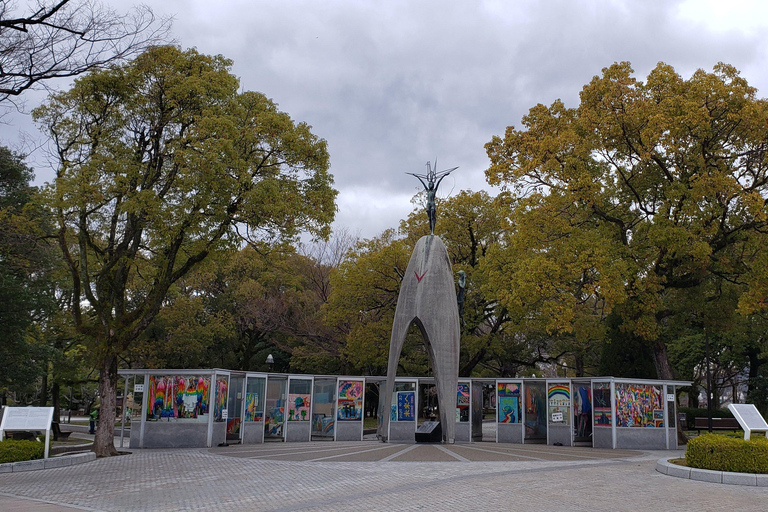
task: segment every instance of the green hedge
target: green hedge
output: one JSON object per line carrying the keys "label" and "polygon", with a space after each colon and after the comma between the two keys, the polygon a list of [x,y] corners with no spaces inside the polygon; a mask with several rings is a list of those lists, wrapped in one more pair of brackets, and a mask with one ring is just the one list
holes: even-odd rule
{"label": "green hedge", "polygon": [[[689,429],[693,429],[696,417],[705,418],[709,417],[708,416],[706,408],[700,408],[678,407],[678,413],[685,413],[688,427]],[[730,410],[726,409],[712,409],[712,418],[732,418],[734,417]]]}
{"label": "green hedge", "polygon": [[0,463],[6,463],[40,459],[44,457],[45,444],[37,441],[21,440],[12,440],[8,439],[0,442]]}
{"label": "green hedge", "polygon": [[747,441],[717,434],[704,434],[688,441],[685,457],[686,465],[693,468],[746,473],[768,474],[768,440],[764,437],[757,437]]}

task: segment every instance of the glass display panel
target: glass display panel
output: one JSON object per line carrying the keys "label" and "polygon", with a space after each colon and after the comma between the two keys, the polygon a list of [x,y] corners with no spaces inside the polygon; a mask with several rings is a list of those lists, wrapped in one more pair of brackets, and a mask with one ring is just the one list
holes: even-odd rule
{"label": "glass display panel", "polygon": [[524,388],[525,396],[525,439],[532,440],[543,440],[547,438],[547,392],[545,382],[527,382]]}
{"label": "glass display panel", "polygon": [[664,412],[663,405],[662,386],[657,386],[622,383],[615,384],[617,427],[663,427]]}
{"label": "glass display panel", "polygon": [[[667,408],[667,416],[670,428],[676,428],[675,399],[671,400],[666,400]],[[675,386],[667,385],[666,389],[668,394],[674,398],[675,396]]]}
{"label": "glass display panel", "polygon": [[335,399],[336,379],[315,379],[314,386],[312,420],[312,435],[321,436],[333,437],[335,424],[334,415]]}
{"label": "glass display panel", "polygon": [[594,425],[597,427],[611,427],[612,412],[611,403],[610,383],[606,382],[598,382],[593,384],[594,421]]}
{"label": "glass display panel", "polygon": [[573,383],[573,401],[574,435],[574,439],[580,441],[588,440],[592,434],[592,393],[590,383]]}
{"label": "glass display panel", "polygon": [[266,378],[262,377],[248,377],[246,385],[245,403],[244,422],[254,422],[263,421],[265,393],[264,394]]}
{"label": "glass display panel", "polygon": [[521,420],[520,383],[497,383],[497,393],[498,397],[497,401],[498,419],[498,423],[519,423]]}
{"label": "glass display panel", "polygon": [[548,413],[548,420],[549,424],[558,425],[570,425],[570,419],[571,395],[569,383],[549,383],[547,395]]}
{"label": "glass display panel", "polygon": [[283,438],[283,429],[285,414],[285,393],[288,382],[284,379],[270,377],[267,383],[267,387],[265,409],[265,437]]}
{"label": "glass display panel", "polygon": [[228,376],[223,376],[221,375],[216,377],[216,388],[214,410],[214,422],[220,422],[225,421],[224,412],[226,409],[228,394]]}
{"label": "glass display panel", "polygon": [[143,389],[145,382],[145,375],[135,375],[132,377],[133,382],[129,384],[129,390],[126,399],[126,415],[128,419],[128,425],[134,421],[140,422],[141,420],[143,398],[146,392],[142,391],[136,391],[136,389]]}

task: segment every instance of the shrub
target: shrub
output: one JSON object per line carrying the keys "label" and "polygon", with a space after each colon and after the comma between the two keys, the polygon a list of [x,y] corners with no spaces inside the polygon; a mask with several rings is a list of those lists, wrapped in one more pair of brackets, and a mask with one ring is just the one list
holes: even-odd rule
{"label": "shrub", "polygon": [[6,463],[40,459],[44,457],[45,444],[36,441],[22,440],[7,440],[0,442],[0,463]]}
{"label": "shrub", "polygon": [[685,457],[686,465],[693,468],[746,473],[768,474],[768,439],[761,437],[754,438],[748,441],[727,436],[712,434],[704,434],[688,441]]}

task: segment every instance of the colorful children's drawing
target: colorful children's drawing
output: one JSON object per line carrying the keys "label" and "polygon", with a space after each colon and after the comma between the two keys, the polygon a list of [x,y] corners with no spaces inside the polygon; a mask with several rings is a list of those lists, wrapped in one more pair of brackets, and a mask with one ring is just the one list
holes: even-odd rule
{"label": "colorful children's drawing", "polygon": [[457,407],[467,406],[467,408],[470,404],[470,394],[469,385],[465,383],[459,383],[457,389]]}
{"label": "colorful children's drawing", "polygon": [[276,400],[274,407],[269,408],[265,423],[265,435],[269,437],[282,437],[284,416],[284,409],[280,404],[280,400]]}
{"label": "colorful children's drawing", "polygon": [[340,381],[338,389],[338,398],[337,419],[340,421],[358,421],[362,419],[363,401],[363,381]]}
{"label": "colorful children's drawing", "polygon": [[594,425],[601,427],[610,427],[612,419],[611,399],[610,394],[610,383],[595,383],[593,387],[594,415]]}
{"label": "colorful children's drawing", "polygon": [[228,383],[227,377],[217,377],[216,385],[216,389],[214,413],[214,421],[223,421],[223,412],[226,406],[227,401]]}
{"label": "colorful children's drawing", "polygon": [[313,432],[318,432],[325,435],[333,435],[334,431],[334,424],[333,417],[329,417],[324,414],[314,414],[313,423]]}
{"label": "colorful children's drawing", "polygon": [[498,409],[499,423],[517,423],[520,421],[519,400],[519,396],[499,396],[499,407]]}
{"label": "colorful children's drawing", "polygon": [[498,395],[501,397],[504,396],[519,396],[520,389],[520,385],[517,383],[498,383],[497,386]]}
{"label": "colorful children's drawing", "polygon": [[362,398],[363,392],[363,381],[352,381],[340,381],[339,384],[338,395],[339,399],[357,400]]}
{"label": "colorful children's drawing", "polygon": [[548,388],[548,405],[549,419],[550,423],[566,424],[570,424],[570,387],[566,384],[550,384]]}
{"label": "colorful children's drawing", "polygon": [[288,421],[310,421],[310,394],[288,394]]}
{"label": "colorful children's drawing", "polygon": [[640,385],[620,383],[615,385],[617,416],[617,427],[655,427],[658,420],[653,413],[658,410],[663,421],[662,397],[661,388],[648,385]]}
{"label": "colorful children's drawing", "polygon": [[245,408],[244,421],[248,422],[259,421],[261,420],[261,416],[260,412],[257,412],[258,400],[258,393],[246,393],[245,402]]}
{"label": "colorful children's drawing", "polygon": [[339,399],[337,415],[339,421],[358,421],[362,419],[362,405],[360,401],[354,400],[346,400]]}
{"label": "colorful children's drawing", "polygon": [[415,421],[416,416],[415,405],[415,391],[399,391],[397,394],[397,421]]}

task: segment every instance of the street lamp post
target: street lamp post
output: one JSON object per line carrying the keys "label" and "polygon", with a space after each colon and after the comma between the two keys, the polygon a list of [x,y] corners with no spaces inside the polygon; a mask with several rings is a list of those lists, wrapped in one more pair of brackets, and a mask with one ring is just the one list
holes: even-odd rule
{"label": "street lamp post", "polygon": [[266,359],[266,363],[268,364],[269,370],[271,372],[273,371],[274,361],[273,355],[269,353]]}

